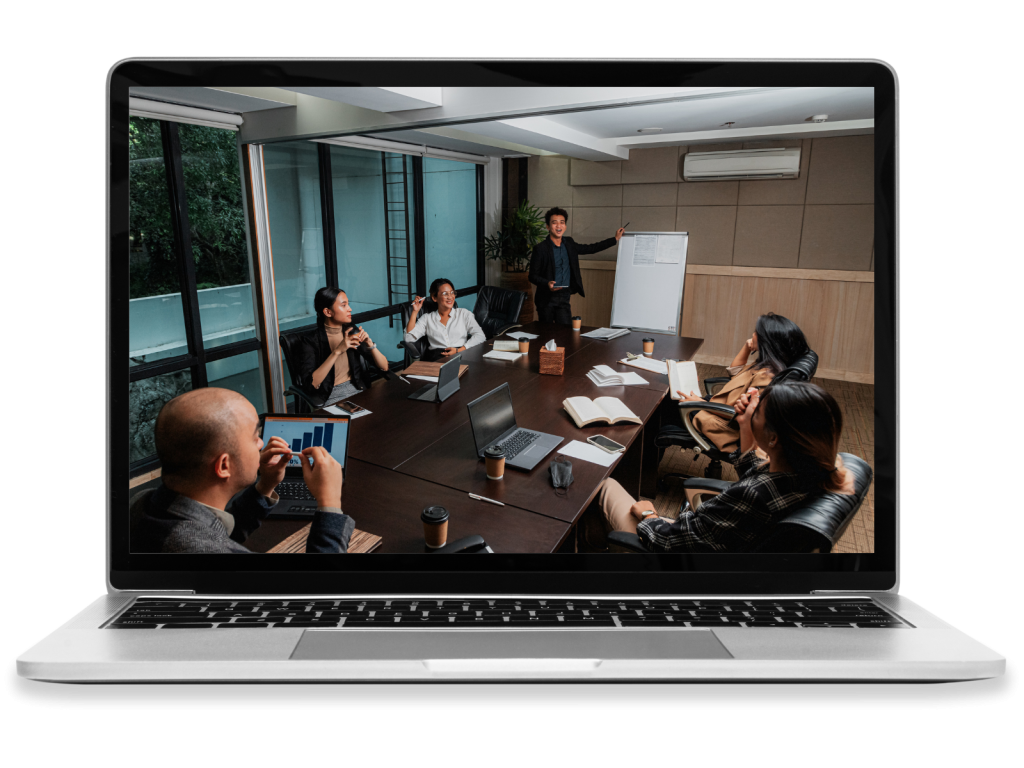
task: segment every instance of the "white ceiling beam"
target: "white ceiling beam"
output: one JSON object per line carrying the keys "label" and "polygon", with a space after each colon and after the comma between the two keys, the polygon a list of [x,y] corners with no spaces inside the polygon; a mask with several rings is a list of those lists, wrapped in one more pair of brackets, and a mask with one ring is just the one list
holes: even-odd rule
{"label": "white ceiling beam", "polygon": [[628,159],[628,149],[619,145],[618,140],[597,138],[542,117],[529,117],[485,123],[475,123],[468,126],[473,133],[507,141],[520,145],[580,159],[600,161]]}
{"label": "white ceiling beam", "polygon": [[855,120],[819,123],[810,123],[742,128],[718,129],[708,131],[642,135],[616,138],[611,140],[626,148],[646,148],[664,146],[675,146],[700,143],[715,143],[742,140],[804,138],[823,136],[861,135],[874,133],[874,119]]}

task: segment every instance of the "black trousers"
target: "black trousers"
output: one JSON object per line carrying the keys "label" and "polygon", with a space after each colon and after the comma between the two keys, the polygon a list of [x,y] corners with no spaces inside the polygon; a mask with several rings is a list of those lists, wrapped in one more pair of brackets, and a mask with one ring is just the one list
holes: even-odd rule
{"label": "black trousers", "polygon": [[547,304],[537,307],[540,322],[553,322],[571,327],[571,305],[567,289],[552,296]]}

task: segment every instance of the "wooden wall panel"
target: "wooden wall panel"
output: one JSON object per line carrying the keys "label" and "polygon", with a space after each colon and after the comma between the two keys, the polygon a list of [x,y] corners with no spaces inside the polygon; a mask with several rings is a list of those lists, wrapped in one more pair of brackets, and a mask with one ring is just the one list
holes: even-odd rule
{"label": "wooden wall panel", "polygon": [[[870,273],[847,273],[832,271],[793,270],[791,279],[781,269],[759,270],[755,268],[709,270],[695,265],[694,271],[687,270],[680,335],[705,338],[704,345],[696,358],[699,362],[727,365],[753,330],[759,315],[770,311],[786,316],[801,327],[820,359],[818,377],[873,384],[874,285]],[[573,296],[573,312],[582,316],[584,325],[605,325],[609,323],[614,280],[614,264],[607,262],[580,262],[586,297]],[[708,271],[725,272],[729,274],[703,274]]]}

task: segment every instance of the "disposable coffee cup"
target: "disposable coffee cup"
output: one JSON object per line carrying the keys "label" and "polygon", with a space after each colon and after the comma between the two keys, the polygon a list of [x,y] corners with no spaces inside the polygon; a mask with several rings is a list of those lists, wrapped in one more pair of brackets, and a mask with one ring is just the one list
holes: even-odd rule
{"label": "disposable coffee cup", "polygon": [[498,446],[491,446],[485,450],[485,461],[487,478],[491,480],[502,480],[505,466],[505,454],[502,448]]}
{"label": "disposable coffee cup", "polygon": [[651,355],[654,351],[654,347],[655,339],[651,338],[643,338],[643,351],[645,355]]}
{"label": "disposable coffee cup", "polygon": [[429,506],[422,511],[421,518],[424,528],[424,536],[427,548],[437,549],[446,545],[449,513],[443,506]]}
{"label": "disposable coffee cup", "polygon": [[572,326],[573,330],[580,330],[582,322],[581,316],[573,316],[572,319]]}
{"label": "disposable coffee cup", "polygon": [[528,353],[529,349],[529,341],[525,339],[521,339],[523,340],[519,340],[519,353]]}

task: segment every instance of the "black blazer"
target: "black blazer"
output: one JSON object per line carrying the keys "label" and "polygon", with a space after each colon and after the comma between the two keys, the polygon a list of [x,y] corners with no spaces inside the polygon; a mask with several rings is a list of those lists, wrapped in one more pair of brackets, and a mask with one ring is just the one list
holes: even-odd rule
{"label": "black blazer", "polygon": [[[333,367],[327,374],[319,387],[314,387],[312,383],[312,375],[332,352],[324,326],[318,325],[315,332],[302,334],[297,350],[297,371],[292,371],[293,383],[309,396],[323,400],[328,398],[334,386],[334,372]],[[376,366],[371,347],[364,341],[357,349],[349,349],[347,353],[350,371],[350,379],[354,386],[365,390],[370,383],[368,365]]]}
{"label": "black blazer", "polygon": [[[529,281],[537,286],[535,293],[535,303],[541,307],[548,304],[553,293],[548,288],[548,283],[555,279],[555,267],[552,242],[549,237],[534,247],[531,259],[529,274]],[[615,245],[616,241],[614,237],[592,244],[578,244],[572,238],[563,236],[561,243],[566,248],[570,269],[570,281],[569,294],[577,293],[584,297],[578,255],[597,253]]]}

